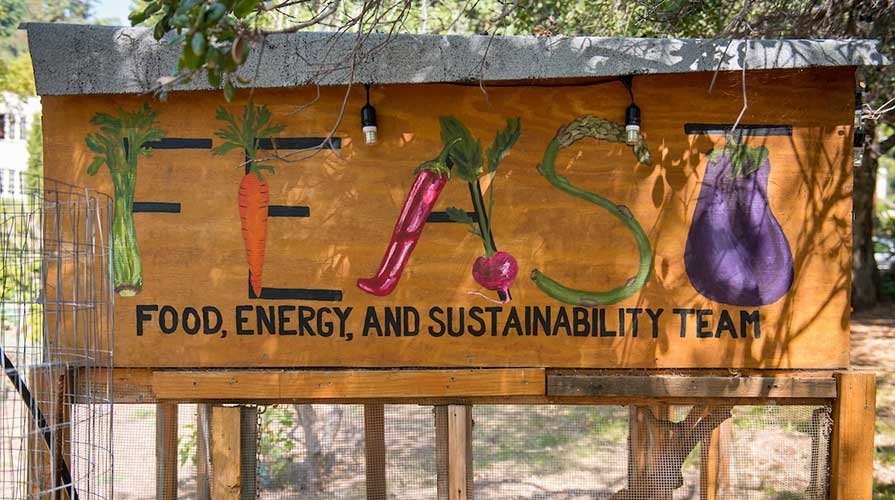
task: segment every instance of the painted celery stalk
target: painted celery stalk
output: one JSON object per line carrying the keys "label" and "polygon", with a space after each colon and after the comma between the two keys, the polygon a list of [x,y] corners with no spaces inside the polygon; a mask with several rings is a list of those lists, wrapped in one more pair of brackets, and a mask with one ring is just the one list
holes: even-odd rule
{"label": "painted celery stalk", "polygon": [[143,283],[141,258],[133,216],[134,192],[137,180],[137,165],[140,156],[150,156],[152,151],[143,144],[163,138],[164,131],[156,126],[157,112],[152,110],[146,103],[139,110],[131,112],[119,109],[116,116],[104,113],[96,113],[90,122],[99,127],[99,131],[87,135],[85,140],[90,150],[96,154],[88,169],[88,175],[96,175],[103,164],[109,169],[114,191],[114,203],[112,233],[112,251],[113,281],[116,293],[122,296],[133,296],[140,292]]}

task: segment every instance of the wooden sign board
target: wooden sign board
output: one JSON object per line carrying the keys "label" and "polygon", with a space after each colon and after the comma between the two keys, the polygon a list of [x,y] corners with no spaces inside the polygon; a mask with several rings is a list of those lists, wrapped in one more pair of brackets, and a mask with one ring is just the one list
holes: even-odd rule
{"label": "wooden sign board", "polygon": [[[749,148],[724,150],[723,130],[735,121],[742,107],[741,73],[721,73],[710,94],[711,73],[636,76],[632,87],[652,165],[642,164],[625,144],[586,137],[576,141],[568,127],[562,145],[544,157],[559,128],[572,122],[593,132],[604,122],[574,120],[588,115],[622,123],[631,98],[622,81],[566,82],[553,85],[397,85],[372,87],[371,100],[378,114],[379,142],[366,146],[359,121],[364,87],[352,88],[340,122],[345,87],[313,88],[254,91],[254,105],[269,108],[277,142],[261,142],[256,157],[267,158],[269,203],[262,278],[251,284],[239,208],[258,193],[239,194],[246,173],[243,148],[212,154],[225,141],[215,133],[227,125],[215,116],[219,106],[241,120],[248,92],[225,104],[219,92],[172,93],[164,103],[143,95],[44,97],[45,175],[111,193],[117,192],[106,164],[87,174],[94,157],[84,138],[100,128],[90,120],[99,113],[135,112],[148,102],[163,134],[149,142],[153,155],[137,159],[133,219],[142,269],[142,290],[115,300],[115,365],[121,367],[524,367],[613,368],[837,368],[847,366],[851,238],[853,68],[748,72],[748,107],[736,136]],[[375,276],[388,249],[408,251],[389,242],[417,177],[413,170],[443,151],[439,116],[452,116],[482,142],[483,154],[511,117],[519,117],[520,135],[494,173],[479,182],[496,249],[513,255],[519,270],[506,298],[476,282],[471,271],[486,250],[471,224],[449,221],[448,208],[475,214],[469,186],[457,173],[440,189],[425,185],[398,233],[417,241],[393,290],[382,297],[359,289],[357,280]],[[538,166],[551,163],[560,182],[586,194],[578,196],[549,182]],[[428,204],[433,209],[417,240],[413,219]],[[540,287],[530,278],[535,269],[559,284]],[[319,143],[332,131],[328,149],[299,151]]]}

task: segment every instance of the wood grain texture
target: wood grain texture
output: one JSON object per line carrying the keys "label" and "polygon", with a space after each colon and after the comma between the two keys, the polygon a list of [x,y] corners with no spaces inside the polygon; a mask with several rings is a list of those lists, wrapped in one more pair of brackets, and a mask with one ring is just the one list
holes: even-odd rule
{"label": "wood grain texture", "polygon": [[448,405],[448,478],[449,500],[473,500],[472,426],[472,405]]}
{"label": "wood grain texture", "polygon": [[832,441],[831,446],[832,454],[830,470],[830,500],[868,500],[872,497],[876,399],[876,385],[875,374],[849,372],[837,375],[839,386],[839,396],[834,405]]}
{"label": "wood grain texture", "polygon": [[[625,284],[636,268],[636,245],[623,225],[603,210],[554,189],[535,170],[557,128],[586,113],[622,122],[629,97],[621,82],[551,87],[489,86],[487,98],[476,86],[448,85],[373,86],[371,98],[380,116],[380,143],[366,147],[354,120],[345,119],[335,130],[343,146],[300,162],[270,160],[277,172],[269,177],[272,204],[309,206],[308,218],[273,217],[269,221],[264,287],[341,290],[342,302],[248,299],[246,262],[236,209],[242,157],[238,152],[213,157],[208,150],[160,150],[141,160],[135,200],[181,204],[181,213],[135,213],[143,260],[144,289],[137,297],[115,300],[115,364],[122,367],[275,367],[476,367],[837,369],[847,367],[851,228],[851,148],[854,72],[849,68],[749,72],[747,124],[784,124],[792,127],[792,136],[748,137],[746,143],[770,149],[769,204],[789,242],[795,261],[795,280],[789,293],[775,303],[747,310],[760,316],[761,334],[699,338],[696,316],[681,321],[674,308],[707,310],[705,331],[715,332],[722,310],[736,317],[742,310],[701,297],[689,282],[682,256],[710,150],[724,144],[721,135],[685,135],[685,123],[732,123],[741,109],[740,73],[720,73],[713,92],[707,93],[712,73],[636,76],[633,85],[654,165],[639,165],[626,146],[583,139],[559,153],[556,169],[577,185],[628,208],[646,231],[655,253],[651,278],[636,296],[606,308],[604,336],[520,335],[512,328],[504,335],[510,309],[515,306],[524,323],[524,307],[561,307],[527,279],[535,267],[572,287],[604,291]],[[495,193],[492,226],[497,247],[514,255],[521,267],[509,304],[501,306],[496,328],[482,335],[470,334],[470,307],[499,307],[467,292],[484,292],[470,275],[472,264],[483,252],[481,243],[458,224],[428,224],[393,295],[376,298],[357,289],[355,280],[375,273],[414,177],[413,168],[440,152],[439,115],[454,115],[488,146],[508,116],[521,116],[522,134],[484,194]],[[108,171],[85,175],[92,156],[84,142],[93,113],[136,108],[146,96],[45,97],[44,133],[47,176],[112,193]],[[315,89],[255,90],[254,102],[269,105],[275,122],[287,124],[284,137],[321,136],[331,129],[343,95],[342,88],[322,88],[319,102],[297,114],[287,114],[315,96]],[[215,138],[217,105],[239,113],[248,94],[224,104],[219,92],[172,93],[165,103],[153,102],[162,128],[173,137]],[[221,331],[189,333],[180,320],[171,333],[161,331],[158,310],[138,322],[138,306],[171,306],[181,321],[188,308],[214,307],[221,314]],[[421,316],[416,336],[378,335],[365,321],[368,306],[382,316],[386,308],[413,306]],[[273,335],[259,326],[256,307],[286,308],[285,329],[296,329],[298,307],[314,308],[313,335]],[[443,190],[434,210],[472,209],[465,183],[454,180]],[[619,333],[617,312],[636,308],[663,312],[654,331],[644,312],[635,338],[630,317]],[[467,314],[462,336],[429,333],[439,325],[428,313],[442,307],[441,320],[460,332],[460,307]],[[362,87],[351,91],[345,116],[357,116],[364,101]],[[342,337],[333,308],[352,309]],[[320,314],[333,323],[335,333],[320,333],[316,320]],[[240,306],[250,306],[239,323]]]}
{"label": "wood grain texture", "polygon": [[162,500],[177,500],[178,478],[178,407],[176,403],[165,402],[156,404],[156,444],[155,448],[156,474],[156,498]]}
{"label": "wood grain texture", "polygon": [[157,371],[153,373],[153,390],[157,399],[198,400],[260,400],[396,398],[454,397],[534,395],[539,396],[545,394],[545,377],[543,369],[489,369],[477,370],[299,371]]}
{"label": "wood grain texture", "polygon": [[215,500],[241,500],[242,485],[241,480],[241,412],[239,407],[230,407],[214,406],[212,410],[212,422],[211,426],[212,434],[211,444],[212,466],[211,495]]}
{"label": "wood grain texture", "polygon": [[385,442],[384,404],[364,404],[364,461],[366,496],[366,500],[387,500],[386,468],[387,450]]}
{"label": "wood grain texture", "polygon": [[834,399],[837,395],[837,382],[832,378],[766,377],[732,377],[653,375],[648,376],[628,375],[547,375],[547,396],[638,397],[667,398],[753,398],[766,400],[787,399]]}

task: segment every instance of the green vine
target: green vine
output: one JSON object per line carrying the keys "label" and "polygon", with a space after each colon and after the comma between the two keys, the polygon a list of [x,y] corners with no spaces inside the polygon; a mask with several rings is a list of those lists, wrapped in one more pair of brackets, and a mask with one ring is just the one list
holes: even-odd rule
{"label": "green vine", "polygon": [[[564,303],[589,307],[614,304],[630,297],[641,290],[650,276],[653,262],[653,253],[648,237],[629,209],[623,205],[618,205],[598,195],[574,186],[564,177],[556,173],[555,166],[556,157],[560,149],[567,147],[586,137],[613,142],[625,142],[624,126],[603,119],[585,115],[560,128],[553,140],[548,145],[538,171],[553,186],[570,195],[600,206],[625,225],[631,232],[638,246],[639,262],[637,273],[623,285],[607,291],[590,291],[574,289],[563,285],[536,269],[532,271],[531,278],[538,287],[549,296]],[[646,143],[641,135],[637,143],[631,148],[639,162],[649,165],[651,161]]]}

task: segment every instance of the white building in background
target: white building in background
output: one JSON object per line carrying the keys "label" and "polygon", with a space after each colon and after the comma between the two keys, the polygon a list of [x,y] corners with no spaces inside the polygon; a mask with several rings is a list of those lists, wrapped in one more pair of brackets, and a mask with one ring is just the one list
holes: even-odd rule
{"label": "white building in background", "polygon": [[27,170],[29,157],[27,148],[28,138],[37,115],[41,109],[39,97],[31,97],[23,98],[13,93],[4,91],[0,95],[0,198],[15,198],[24,196],[24,189],[23,174]]}

